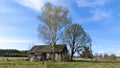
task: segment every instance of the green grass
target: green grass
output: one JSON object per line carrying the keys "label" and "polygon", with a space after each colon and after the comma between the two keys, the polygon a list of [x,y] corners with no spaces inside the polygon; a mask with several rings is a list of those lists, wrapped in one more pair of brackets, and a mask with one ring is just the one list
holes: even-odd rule
{"label": "green grass", "polygon": [[81,62],[83,61],[79,62],[45,62],[44,64],[41,62],[32,62],[20,60],[13,60],[7,61],[3,60],[5,61],[1,60],[0,61],[0,68],[120,68],[120,63],[110,62]]}
{"label": "green grass", "polygon": [[120,68],[120,63],[100,63],[86,62],[66,62],[68,63],[60,64],[52,64],[47,67],[49,68]]}
{"label": "green grass", "polygon": [[47,63],[43,64],[41,63],[43,62],[32,62],[20,60],[12,60],[8,61],[0,61],[0,68],[46,68],[47,65],[45,64]]}

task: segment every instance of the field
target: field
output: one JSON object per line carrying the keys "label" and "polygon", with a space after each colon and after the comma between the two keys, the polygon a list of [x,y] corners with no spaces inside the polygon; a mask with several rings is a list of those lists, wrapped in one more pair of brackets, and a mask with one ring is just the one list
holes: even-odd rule
{"label": "field", "polygon": [[3,60],[0,60],[0,68],[120,68],[120,62],[116,62],[114,61],[110,62],[112,61],[108,62],[104,61],[106,62],[101,61],[103,62],[98,61],[100,62],[96,61],[98,62],[94,61],[96,62],[90,61],[82,61],[84,60],[77,62],[57,62],[45,61],[43,65],[43,62],[30,62],[25,60],[21,58],[7,58],[11,60],[6,60],[6,58],[2,59],[4,58],[0,58],[1,59]]}
{"label": "field", "polygon": [[120,68],[120,63],[108,62],[82,62],[84,61],[78,62],[53,62],[55,63],[51,62],[44,62],[44,64],[41,62],[31,62],[23,60],[13,60],[7,61],[3,60],[5,61],[1,60],[0,61],[0,68]]}

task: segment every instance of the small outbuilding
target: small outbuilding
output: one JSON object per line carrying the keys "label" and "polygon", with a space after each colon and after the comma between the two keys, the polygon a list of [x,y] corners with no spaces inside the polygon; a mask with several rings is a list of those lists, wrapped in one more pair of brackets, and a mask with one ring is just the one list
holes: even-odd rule
{"label": "small outbuilding", "polygon": [[[51,45],[36,45],[33,47],[32,48],[29,53],[29,60],[32,61],[38,61],[49,60],[53,60],[53,49]],[[67,48],[65,44],[58,44],[54,46],[55,50],[55,61],[67,61],[68,59],[68,52]]]}

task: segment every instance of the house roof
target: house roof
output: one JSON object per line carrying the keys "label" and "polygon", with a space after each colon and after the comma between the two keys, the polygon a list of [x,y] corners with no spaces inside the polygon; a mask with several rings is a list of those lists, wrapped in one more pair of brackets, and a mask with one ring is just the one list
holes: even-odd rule
{"label": "house roof", "polygon": [[[33,47],[32,48],[30,51],[30,53],[39,53],[37,52],[41,53],[44,52],[50,52],[48,53],[53,52],[52,47],[51,45],[36,45]],[[67,49],[65,44],[58,44],[56,45],[55,46],[55,52],[62,52],[65,47]]]}

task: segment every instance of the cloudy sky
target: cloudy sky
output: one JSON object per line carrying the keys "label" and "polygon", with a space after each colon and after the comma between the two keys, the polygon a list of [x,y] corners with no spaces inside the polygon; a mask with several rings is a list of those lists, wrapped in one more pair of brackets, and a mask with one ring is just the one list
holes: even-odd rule
{"label": "cloudy sky", "polygon": [[29,49],[35,44],[44,44],[38,37],[37,27],[40,22],[38,19],[38,15],[39,16],[41,12],[41,8],[43,7],[44,3],[49,2],[53,4],[54,5],[63,6],[69,9],[69,16],[72,18],[73,22],[80,23],[85,30],[91,37],[93,42],[92,43],[92,48],[94,53],[109,53],[109,54],[113,53],[117,55],[120,55],[120,14],[120,0],[0,0],[0,49],[15,49],[24,50]]}

